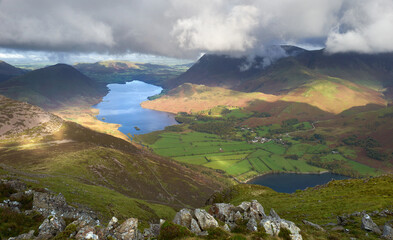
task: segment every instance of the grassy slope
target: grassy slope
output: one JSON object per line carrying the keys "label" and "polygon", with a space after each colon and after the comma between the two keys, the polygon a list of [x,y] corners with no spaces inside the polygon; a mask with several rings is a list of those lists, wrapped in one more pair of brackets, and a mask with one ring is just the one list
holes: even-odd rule
{"label": "grassy slope", "polygon": [[[279,215],[284,218],[295,222],[308,235],[308,239],[326,239],[329,234],[317,232],[301,223],[303,219],[319,224],[325,224],[331,222],[336,223],[336,215],[349,214],[358,211],[365,211],[370,212],[376,210],[388,209],[392,210],[393,207],[391,199],[393,196],[393,179],[392,175],[378,177],[367,179],[357,179],[333,181],[323,186],[319,186],[302,191],[298,191],[292,194],[278,193],[266,187],[254,185],[237,185],[226,191],[214,195],[215,202],[229,202],[236,205],[244,201],[248,201],[256,199],[264,206],[266,213],[273,207]],[[378,239],[373,233],[367,238],[364,231],[360,230],[360,218],[354,218],[355,222],[344,227],[350,229],[350,234],[359,239]],[[350,236],[342,232],[330,233],[337,238],[334,239],[346,239]],[[375,217],[374,220],[379,224],[383,224],[392,218]]]}
{"label": "grassy slope", "polygon": [[270,103],[280,101],[298,103],[304,103],[317,108],[324,112],[336,114],[353,107],[371,104],[386,105],[386,101],[383,99],[381,94],[375,91],[341,79],[327,77],[323,79],[315,80],[310,83],[305,84],[287,94],[283,94],[278,96],[254,92],[255,93],[247,93],[235,91],[217,87],[209,87],[202,85],[197,85],[186,83],[170,91],[162,97],[151,101],[142,102],[143,107],[156,110],[175,113],[182,112],[197,112],[210,109],[220,105],[228,106],[245,107],[256,101],[265,101]]}
{"label": "grassy slope", "polygon": [[243,107],[247,106],[249,102],[257,99],[269,101],[273,101],[278,98],[276,96],[259,93],[244,93],[217,87],[209,87],[202,85],[184,84],[168,92],[168,94],[162,97],[152,101],[146,101],[141,104],[142,107],[162,111],[175,113],[182,112],[198,112],[203,110],[207,110],[220,105],[228,106]]}
{"label": "grassy slope", "polygon": [[[45,187],[64,194],[68,201],[88,207],[101,213],[104,220],[115,214],[123,218],[133,216],[144,219],[164,217],[171,218],[175,212],[172,207],[199,206],[216,190],[229,183],[218,174],[206,168],[181,164],[160,157],[142,149],[138,149],[127,141],[108,135],[96,132],[72,122],[63,122],[60,130],[45,136],[35,135],[36,127],[34,131],[28,129],[18,135],[19,137],[0,141],[0,165],[3,169],[1,174],[8,174],[25,179],[37,187]],[[29,105],[25,103],[21,105]]]}
{"label": "grassy slope", "polygon": [[353,156],[357,157],[350,157],[361,163],[364,163],[370,166],[382,169],[389,172],[393,171],[392,165],[393,163],[393,137],[391,133],[393,132],[392,120],[393,112],[393,106],[383,108],[379,108],[375,110],[362,111],[358,112],[355,108],[353,111],[344,112],[337,117],[332,119],[323,121],[316,123],[316,128],[315,133],[325,136],[332,146],[343,148],[348,147],[341,141],[350,136],[356,135],[360,139],[366,139],[367,137],[371,137],[377,141],[381,145],[375,149],[387,154],[387,158],[385,161],[381,161],[369,158],[366,155],[365,149],[359,146],[351,146]]}

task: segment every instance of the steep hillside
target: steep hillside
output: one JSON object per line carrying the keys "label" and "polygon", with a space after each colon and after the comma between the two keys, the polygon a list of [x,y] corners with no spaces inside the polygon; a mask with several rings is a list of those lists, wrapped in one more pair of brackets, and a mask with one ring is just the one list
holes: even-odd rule
{"label": "steep hillside", "polygon": [[15,101],[0,95],[0,139],[23,137],[25,138],[28,137],[22,133],[30,132],[33,134],[29,137],[35,137],[47,135],[51,134],[57,131],[62,126],[63,120],[60,118],[54,115],[44,111],[40,108],[29,104]]}
{"label": "steep hillside", "polygon": [[357,54],[351,53],[335,54],[329,55],[322,50],[312,51],[287,46],[283,46],[288,55],[274,62],[267,67],[263,58],[257,57],[253,59],[241,58],[236,58],[223,55],[205,55],[185,73],[170,81],[169,87],[173,88],[184,83],[188,83],[201,84],[209,86],[217,86],[240,91],[255,92],[260,92],[274,94],[284,94],[306,84],[310,84],[321,79],[330,80],[335,78],[339,78],[373,90],[383,92],[389,100],[391,97],[393,82],[393,54],[389,53],[383,54]]}
{"label": "steep hillside", "polygon": [[56,65],[32,71],[22,76],[16,77],[0,83],[0,93],[10,98],[26,102],[48,109],[54,109],[73,104],[84,105],[84,104],[91,105],[97,103],[102,96],[104,96],[107,90],[105,86],[98,84],[69,65],[61,64]]}
{"label": "steep hillside", "polygon": [[262,93],[245,93],[218,87],[208,87],[203,85],[199,85],[186,83],[170,91],[162,97],[151,101],[146,101],[141,104],[142,107],[162,111],[175,113],[182,112],[197,112],[210,109],[216,106],[225,105],[223,106],[243,107],[248,106],[249,102],[256,100],[273,101],[279,99],[276,96]]}
{"label": "steep hillside", "polygon": [[188,84],[184,84],[170,91],[164,96],[154,100],[143,102],[142,107],[161,111],[165,111],[174,113],[183,112],[198,112],[203,110],[207,110],[219,105],[238,107],[247,107],[255,101],[264,101],[270,103],[280,101],[298,103],[304,103],[317,108],[324,112],[336,114],[353,107],[358,106],[363,106],[369,104],[375,104],[385,106],[386,102],[383,98],[382,94],[374,90],[341,79],[333,78],[314,80],[313,82],[304,84],[286,94],[275,95],[258,92],[247,93],[219,87],[209,87],[202,85]]}
{"label": "steep hillside", "polygon": [[[42,127],[47,123],[37,122],[33,131],[29,128],[18,133],[17,137],[0,140],[0,174],[11,174],[30,181],[37,188],[47,187],[57,192],[63,193],[67,200],[77,205],[81,205],[97,211],[103,219],[108,219],[114,214],[123,217],[132,214],[143,219],[154,217],[155,219],[172,216],[173,211],[171,207],[198,206],[216,190],[226,185],[227,180],[217,173],[206,168],[177,163],[151,153],[145,149],[140,149],[126,141],[103,133],[99,133],[71,122],[62,122],[61,126],[52,132],[42,134]],[[11,100],[1,109],[0,116],[7,115],[11,107],[15,118],[23,126],[30,126],[31,119],[20,115],[29,116],[31,110],[39,116],[45,112],[39,108]],[[13,121],[6,121],[2,127],[8,128],[14,125]]]}
{"label": "steep hillside", "polygon": [[21,75],[27,72],[28,71],[18,68],[17,68],[5,62],[0,60],[0,82],[4,81],[13,77]]}

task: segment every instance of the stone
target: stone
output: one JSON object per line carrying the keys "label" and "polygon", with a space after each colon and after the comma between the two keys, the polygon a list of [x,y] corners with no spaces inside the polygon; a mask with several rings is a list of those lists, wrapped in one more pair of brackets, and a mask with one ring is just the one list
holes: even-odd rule
{"label": "stone", "polygon": [[286,228],[287,229],[291,232],[290,236],[292,240],[302,240],[302,237],[300,233],[300,230],[293,222],[281,219],[279,221],[280,225],[280,229]]}
{"label": "stone", "polygon": [[213,227],[217,227],[219,226],[217,221],[215,220],[213,216],[208,213],[203,209],[195,209],[194,213],[199,225],[203,231],[207,230],[209,228]]}
{"label": "stone", "polygon": [[61,232],[65,229],[66,225],[65,220],[64,222],[63,218],[56,216],[50,216],[44,220],[42,224],[39,227],[39,233],[37,238],[40,239],[48,239],[54,236],[56,236],[57,233]]}
{"label": "stone", "polygon": [[277,214],[273,208],[271,208],[270,212],[270,216],[275,219],[280,219],[279,215]]}
{"label": "stone", "polygon": [[247,225],[247,229],[252,232],[256,232],[258,231],[257,220],[256,222],[255,218],[251,218],[248,222]]}
{"label": "stone", "polygon": [[243,220],[243,218],[242,214],[238,211],[237,211],[234,216],[234,218],[235,222]]}
{"label": "stone", "polygon": [[276,224],[278,223],[271,218],[269,216],[268,218],[262,219],[259,225],[264,228],[266,233],[273,236],[277,236],[279,232],[280,228],[280,225]]}
{"label": "stone", "polygon": [[342,226],[333,226],[335,227],[331,228],[331,231],[334,231],[341,232],[345,231],[345,228]]}
{"label": "stone", "polygon": [[382,233],[378,226],[376,225],[368,214],[364,214],[361,221],[362,223],[361,225],[362,229],[369,231],[371,231],[375,233],[381,235],[379,234],[383,234]]}
{"label": "stone", "polygon": [[190,231],[193,233],[197,234],[197,235],[201,233],[202,231],[197,222],[195,219],[192,219],[191,222]]}
{"label": "stone", "polygon": [[29,240],[34,238],[34,232],[36,231],[32,230],[27,233],[22,234],[16,237],[9,238],[9,240]]}
{"label": "stone", "polygon": [[124,240],[134,240],[138,239],[139,235],[138,228],[137,230],[138,224],[138,219],[134,218],[129,218],[122,224],[114,230],[114,234],[117,239]]}
{"label": "stone", "polygon": [[231,232],[230,227],[229,228],[228,224],[225,224],[222,228],[223,230],[227,232]]}
{"label": "stone", "polygon": [[393,240],[393,228],[387,224],[385,224],[383,229],[382,238],[390,240]]}
{"label": "stone", "polygon": [[325,232],[326,230],[319,225],[306,220],[303,220],[303,222],[304,224],[312,227],[318,230],[323,231]]}
{"label": "stone", "polygon": [[337,221],[338,225],[344,226],[348,224],[348,218],[345,216],[337,216]]}
{"label": "stone", "polygon": [[266,214],[265,214],[263,206],[256,200],[253,200],[251,201],[250,210],[252,210],[256,212],[261,216],[259,217],[265,218],[266,216]]}
{"label": "stone", "polygon": [[90,239],[94,240],[98,240],[99,238],[94,227],[90,225],[88,226],[86,226],[79,230],[75,237],[78,240]]}
{"label": "stone", "polygon": [[105,227],[105,231],[108,235],[108,233],[112,233],[114,229],[116,229],[119,225],[118,220],[117,218],[113,216],[109,222],[106,228]]}
{"label": "stone", "polygon": [[293,222],[289,221],[279,218],[274,218],[270,216],[266,217],[266,218],[262,219],[259,225],[264,228],[266,233],[273,236],[278,236],[279,233],[281,229],[285,228],[289,230],[291,232],[290,236],[292,240],[302,240],[302,237],[300,233],[300,230]]}
{"label": "stone", "polygon": [[238,207],[244,212],[248,211],[251,205],[251,203],[249,202],[242,202]]}
{"label": "stone", "polygon": [[224,203],[215,203],[217,204],[213,204],[211,208],[209,209],[209,213],[215,217],[215,218],[225,222],[229,220],[231,216],[232,210],[234,207],[233,205]]}
{"label": "stone", "polygon": [[186,228],[190,229],[191,223],[191,221],[193,218],[191,210],[185,208],[183,209],[182,209],[178,212],[177,212],[173,221],[173,223],[183,226],[188,227]]}
{"label": "stone", "polygon": [[47,217],[51,215],[58,215],[65,218],[69,218],[76,219],[83,218],[93,220],[93,218],[97,219],[95,213],[77,209],[68,205],[63,195],[60,193],[56,195],[44,192],[33,192],[33,210],[34,210],[40,213],[44,216]]}

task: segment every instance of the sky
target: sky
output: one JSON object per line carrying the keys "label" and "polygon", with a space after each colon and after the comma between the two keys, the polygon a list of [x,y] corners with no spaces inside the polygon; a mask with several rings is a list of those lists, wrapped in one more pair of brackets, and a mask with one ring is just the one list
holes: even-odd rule
{"label": "sky", "polygon": [[65,0],[0,0],[0,59],[16,61],[92,61],[104,59],[177,59],[196,59],[204,53],[215,53],[237,55],[263,55],[268,53],[269,46],[283,44],[303,46],[309,49],[326,48],[326,53],[357,52],[369,54],[393,51],[393,0],[207,0]]}

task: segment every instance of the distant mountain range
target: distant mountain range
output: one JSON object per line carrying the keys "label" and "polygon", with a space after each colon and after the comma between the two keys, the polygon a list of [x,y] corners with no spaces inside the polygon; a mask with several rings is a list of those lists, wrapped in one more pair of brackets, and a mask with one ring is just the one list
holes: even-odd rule
{"label": "distant mountain range", "polygon": [[310,51],[296,47],[288,46],[282,46],[288,55],[280,59],[265,67],[263,66],[266,62],[263,57],[256,57],[251,60],[245,57],[240,58],[236,58],[224,55],[217,55],[207,54],[201,57],[198,62],[183,74],[167,83],[167,88],[173,88],[184,83],[202,84],[209,86],[217,86],[241,91],[252,92],[259,92],[275,94],[281,94],[290,92],[307,84],[313,84],[313,82],[322,80],[337,83],[337,79],[341,82],[351,82],[383,93],[387,99],[392,99],[393,87],[393,53],[375,54],[368,54],[346,53],[329,55],[323,50]]}
{"label": "distant mountain range", "polygon": [[28,72],[23,75],[11,78],[0,83],[0,94],[4,95],[10,98],[22,101],[48,109],[60,108],[67,105],[74,104],[85,104],[92,105],[96,103],[107,93],[107,89],[104,84],[100,84],[81,73],[73,67],[65,64],[59,64]]}
{"label": "distant mountain range", "polygon": [[0,82],[4,81],[16,76],[22,75],[28,71],[26,70],[18,68],[17,68],[5,62],[0,60]]}

